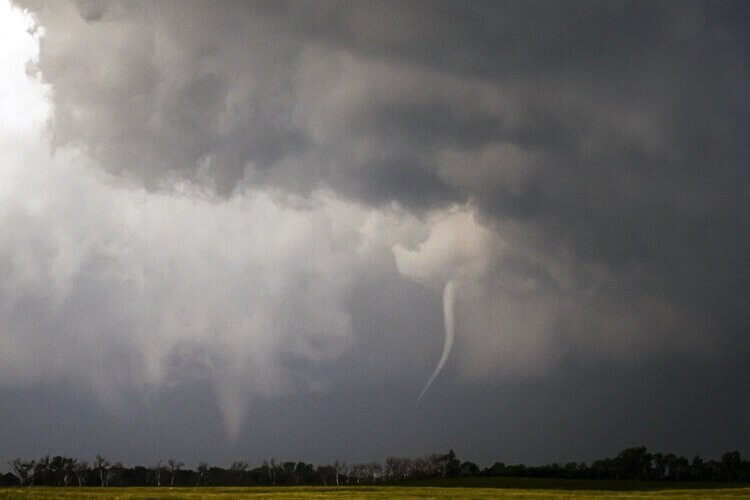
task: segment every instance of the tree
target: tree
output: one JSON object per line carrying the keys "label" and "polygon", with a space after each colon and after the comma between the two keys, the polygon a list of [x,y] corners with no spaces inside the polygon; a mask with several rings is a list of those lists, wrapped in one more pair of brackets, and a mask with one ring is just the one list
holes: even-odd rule
{"label": "tree", "polygon": [[383,479],[383,467],[381,463],[375,462],[371,462],[366,465],[368,472],[368,477],[370,482],[375,482],[376,479]]}
{"label": "tree", "polygon": [[441,476],[442,477],[458,475],[460,472],[460,461],[456,457],[454,450],[450,449],[448,453],[440,457],[440,459],[438,463]]}
{"label": "tree", "polygon": [[349,470],[349,477],[353,480],[358,484],[367,480],[367,468],[366,464],[353,464]]}
{"label": "tree", "polygon": [[151,472],[154,479],[157,487],[161,486],[161,476],[163,469],[163,468],[161,464],[161,460],[156,463],[157,464],[150,467]]}
{"label": "tree", "polygon": [[16,486],[20,484],[18,477],[14,473],[8,472],[0,475],[0,487],[11,486]]}
{"label": "tree", "polygon": [[35,460],[27,461],[23,461],[19,457],[8,463],[22,486],[32,486],[34,482],[33,474],[29,474],[34,468],[36,464]]}
{"label": "tree", "polygon": [[209,469],[208,464],[202,460],[198,465],[197,469],[196,469],[198,477],[197,484],[198,486],[206,484],[206,480]]}
{"label": "tree", "polygon": [[706,473],[705,464],[703,460],[700,456],[696,455],[693,459],[690,465],[690,474],[691,480],[698,481],[702,481],[706,479]]}
{"label": "tree", "polygon": [[480,468],[475,463],[468,461],[461,463],[460,470],[460,476],[475,476],[479,475]]}
{"label": "tree", "polygon": [[652,471],[651,475],[653,479],[658,480],[662,480],[666,479],[667,473],[667,462],[663,453],[654,453],[652,459]]}
{"label": "tree", "polygon": [[319,481],[314,465],[303,462],[297,462],[295,469],[295,477],[297,482],[312,483]]}
{"label": "tree", "polygon": [[385,458],[385,469],[386,477],[390,480],[398,480],[403,478],[404,472],[404,468],[403,459],[398,457],[389,457],[391,456]]}
{"label": "tree", "polygon": [[109,486],[116,473],[116,469],[121,467],[121,463],[112,464],[103,457],[99,455],[97,455],[93,465],[93,470],[98,472],[101,487]]}
{"label": "tree", "polygon": [[571,478],[569,479],[578,478],[582,478],[585,474],[587,468],[584,462],[579,463],[575,462],[567,462],[562,468],[562,473],[565,478]]}
{"label": "tree", "polygon": [[239,484],[246,469],[247,469],[248,465],[247,463],[241,460],[235,460],[231,465],[229,470],[233,480],[234,484]]}
{"label": "tree", "polygon": [[604,458],[593,462],[590,468],[593,479],[611,479],[615,478],[616,473],[615,472],[615,461],[610,458]]}
{"label": "tree", "polygon": [[49,485],[53,483],[50,480],[51,473],[50,463],[50,459],[49,454],[39,459],[34,468],[33,473],[33,481],[37,484]]}
{"label": "tree", "polygon": [[76,464],[73,471],[79,487],[85,486],[86,484],[88,475],[90,471],[87,462],[82,462],[77,464]]}
{"label": "tree", "polygon": [[299,477],[296,473],[296,463],[292,461],[287,461],[282,463],[280,467],[280,482],[285,483],[292,483],[299,484]]}
{"label": "tree", "polygon": [[725,481],[746,481],[750,469],[750,465],[747,461],[743,460],[739,451],[731,451],[733,452],[728,452],[723,455],[720,462],[721,473]]}
{"label": "tree", "polygon": [[431,476],[432,467],[432,463],[429,459],[429,457],[418,457],[413,460],[413,470],[412,472],[415,478],[425,478]]}
{"label": "tree", "polygon": [[170,486],[174,486],[174,482],[176,473],[180,470],[183,465],[184,467],[184,462],[178,461],[172,458],[168,460],[170,475]]}
{"label": "tree", "polygon": [[332,465],[322,465],[317,467],[317,471],[318,475],[324,486],[328,486],[329,482],[334,482],[336,475],[336,468]]}
{"label": "tree", "polygon": [[274,485],[276,485],[277,471],[277,466],[274,458],[269,461],[263,461],[262,467],[261,467],[267,476],[268,477],[268,481]]}
{"label": "tree", "polygon": [[336,486],[340,486],[340,477],[346,474],[346,466],[344,462],[340,462],[336,460],[333,465],[335,477]]}
{"label": "tree", "polygon": [[664,460],[666,470],[665,475],[665,479],[673,481],[678,481],[685,480],[690,474],[690,465],[687,459],[681,456],[678,456],[673,453],[669,453],[663,456],[663,462]]}
{"label": "tree", "polygon": [[60,456],[55,456],[49,463],[49,476],[56,486],[68,486],[73,482],[75,475],[75,470],[77,466],[77,460],[73,458]]}
{"label": "tree", "polygon": [[493,465],[486,469],[486,474],[490,476],[504,476],[506,473],[506,465],[502,462],[495,462]]}
{"label": "tree", "polygon": [[651,471],[652,457],[647,451],[645,446],[626,449],[620,452],[615,459],[615,467],[618,478],[623,479],[637,479],[642,480],[648,478]]}

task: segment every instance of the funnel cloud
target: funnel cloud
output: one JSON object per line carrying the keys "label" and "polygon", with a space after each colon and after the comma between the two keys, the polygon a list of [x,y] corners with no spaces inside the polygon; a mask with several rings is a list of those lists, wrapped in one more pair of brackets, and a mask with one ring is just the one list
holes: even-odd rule
{"label": "funnel cloud", "polygon": [[449,281],[444,287],[442,299],[445,334],[443,350],[439,361],[433,372],[417,398],[416,404],[417,406],[436,378],[442,370],[450,355],[453,345],[455,337],[455,282]]}

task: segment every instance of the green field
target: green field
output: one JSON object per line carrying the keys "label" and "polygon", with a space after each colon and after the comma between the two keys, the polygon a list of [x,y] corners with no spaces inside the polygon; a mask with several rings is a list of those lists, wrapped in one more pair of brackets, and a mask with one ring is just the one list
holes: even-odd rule
{"label": "green field", "polygon": [[169,488],[165,487],[97,488],[61,488],[45,487],[0,489],[0,499],[92,499],[96,498],[119,499],[159,499],[163,498],[186,499],[232,499],[236,498],[273,499],[289,498],[296,499],[332,498],[365,499],[411,498],[418,499],[462,498],[555,499],[580,498],[628,499],[645,498],[667,499],[714,498],[750,498],[750,488],[684,489],[634,490],[628,491],[585,489],[536,489],[465,487],[395,486],[324,487],[308,486],[304,487],[183,487]]}

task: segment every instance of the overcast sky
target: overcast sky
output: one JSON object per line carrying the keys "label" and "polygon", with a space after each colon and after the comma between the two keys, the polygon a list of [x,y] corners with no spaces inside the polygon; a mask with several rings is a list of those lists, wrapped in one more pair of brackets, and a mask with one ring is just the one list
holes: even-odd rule
{"label": "overcast sky", "polygon": [[[17,1],[1,0],[0,16],[0,461],[59,453],[90,460],[96,455],[146,466],[174,456],[194,467],[198,460],[225,466],[234,460],[365,461],[448,450],[480,464],[592,460],[635,446],[713,458],[733,449],[750,454],[747,358],[750,354],[750,136],[750,10],[746,2],[443,2]],[[444,354],[446,363],[417,405],[417,398]],[[445,345],[445,323],[453,321],[456,337]]]}

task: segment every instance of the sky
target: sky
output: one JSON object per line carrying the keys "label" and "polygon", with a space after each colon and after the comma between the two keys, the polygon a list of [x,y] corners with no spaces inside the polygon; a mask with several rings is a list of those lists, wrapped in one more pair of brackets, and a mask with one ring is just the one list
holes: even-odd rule
{"label": "sky", "polygon": [[91,460],[97,454],[129,464],[150,465],[174,456],[193,468],[200,459],[225,467],[235,460],[367,461],[448,451],[480,464],[591,461],[633,446],[714,459],[730,449],[750,453],[747,361],[750,351],[750,174],[746,165],[750,152],[750,10],[745,2],[328,1],[318,2],[71,1],[0,0],[0,461],[60,454]]}

